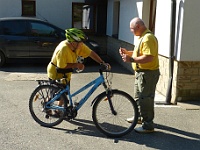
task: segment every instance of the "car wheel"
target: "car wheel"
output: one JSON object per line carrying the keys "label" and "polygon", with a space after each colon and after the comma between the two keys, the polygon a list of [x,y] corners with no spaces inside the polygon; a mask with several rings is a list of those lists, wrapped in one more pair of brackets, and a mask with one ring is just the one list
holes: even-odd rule
{"label": "car wheel", "polygon": [[5,63],[5,56],[0,50],[0,67],[2,67]]}

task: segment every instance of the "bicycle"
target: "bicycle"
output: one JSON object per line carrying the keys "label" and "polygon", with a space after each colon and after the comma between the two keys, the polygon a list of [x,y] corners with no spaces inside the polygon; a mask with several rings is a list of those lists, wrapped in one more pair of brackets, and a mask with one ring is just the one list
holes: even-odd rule
{"label": "bicycle", "polygon": [[[71,94],[70,92],[70,88],[68,84],[64,86],[58,82],[51,83],[51,81],[43,80],[38,80],[38,85],[31,95],[29,101],[29,109],[32,116],[35,121],[42,126],[47,127],[52,127],[57,125],[61,123],[64,119],[69,120],[75,119],[77,115],[79,110],[89,98],[96,89],[102,84],[105,90],[105,91],[95,97],[91,104],[92,108],[92,118],[94,123],[98,130],[104,134],[108,137],[115,137],[113,138],[121,137],[127,134],[133,130],[137,123],[138,117],[138,108],[136,103],[134,99],[127,93],[123,91],[116,89],[111,89],[111,82],[108,78],[111,73],[111,71],[107,69],[102,65],[99,70],[99,74],[100,74],[97,78],[85,85],[75,92]],[[83,98],[78,102],[73,103],[73,97],[89,88],[90,88]],[[57,69],[57,72],[62,73],[65,79],[65,73],[73,70],[65,69]],[[131,123],[127,123],[126,119],[131,117],[134,116],[134,121]],[[62,105],[57,104],[62,100]],[[56,113],[59,112],[59,115]]]}

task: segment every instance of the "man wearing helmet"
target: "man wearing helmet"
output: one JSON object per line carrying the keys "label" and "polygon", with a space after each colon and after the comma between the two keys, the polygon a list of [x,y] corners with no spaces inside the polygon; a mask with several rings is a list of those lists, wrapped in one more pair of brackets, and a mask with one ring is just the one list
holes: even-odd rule
{"label": "man wearing helmet", "polygon": [[[63,69],[73,68],[72,69],[84,70],[84,64],[77,61],[78,57],[81,56],[85,58],[88,57],[90,57],[98,63],[100,64],[107,65],[110,67],[109,64],[104,63],[104,62],[96,53],[86,46],[83,42],[85,40],[87,40],[87,38],[83,31],[80,30],[75,28],[71,28],[66,30],[66,40],[60,42],[58,46],[56,48],[51,59],[51,62],[48,64],[47,69],[47,74],[49,79],[52,80],[57,80],[63,78],[63,74],[61,73],[57,73],[56,68],[57,67]],[[70,72],[68,73],[66,73],[67,84],[71,83],[70,82],[71,76],[72,73]],[[60,107],[63,103],[63,100],[60,100],[58,104]],[[59,112],[55,112],[55,113],[59,115]]]}
{"label": "man wearing helmet", "polygon": [[[70,68],[81,70],[85,69],[84,68],[84,64],[77,62],[77,58],[80,56],[85,57],[83,58],[90,57],[98,63],[101,64],[105,62],[93,51],[84,44],[83,41],[87,39],[87,38],[83,31],[75,28],[71,28],[66,30],[66,40],[63,41],[59,43],[54,52],[50,63],[48,64],[47,71],[49,79],[54,80],[61,79],[63,76],[63,74],[57,73],[56,68],[56,67],[65,69]],[[70,81],[72,73],[66,73],[68,83]]]}

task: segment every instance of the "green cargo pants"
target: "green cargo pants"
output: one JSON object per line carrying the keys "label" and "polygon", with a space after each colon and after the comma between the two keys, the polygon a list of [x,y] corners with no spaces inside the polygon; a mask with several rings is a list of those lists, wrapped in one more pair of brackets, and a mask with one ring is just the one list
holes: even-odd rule
{"label": "green cargo pants", "polygon": [[159,70],[142,70],[144,71],[139,71],[135,73],[135,87],[134,92],[135,96],[134,97],[137,102],[139,108],[139,112],[141,116],[142,122],[143,122],[142,127],[145,129],[150,130],[154,128],[154,122],[153,124],[154,114],[154,99],[155,95],[156,85],[158,81],[160,73]]}

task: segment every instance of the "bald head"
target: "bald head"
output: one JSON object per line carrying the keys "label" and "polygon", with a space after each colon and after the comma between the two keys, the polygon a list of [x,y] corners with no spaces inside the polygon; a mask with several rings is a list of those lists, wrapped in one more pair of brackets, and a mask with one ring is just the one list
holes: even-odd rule
{"label": "bald head", "polygon": [[142,34],[146,29],[146,27],[142,19],[141,19],[137,17],[135,18],[133,18],[130,22],[130,26],[131,32],[137,36],[143,35]]}
{"label": "bald head", "polygon": [[135,18],[133,18],[130,23],[131,24],[134,26],[137,24],[142,25],[140,26],[144,25],[142,26],[146,25],[144,24],[143,20],[137,17]]}

